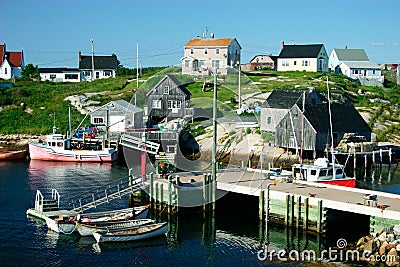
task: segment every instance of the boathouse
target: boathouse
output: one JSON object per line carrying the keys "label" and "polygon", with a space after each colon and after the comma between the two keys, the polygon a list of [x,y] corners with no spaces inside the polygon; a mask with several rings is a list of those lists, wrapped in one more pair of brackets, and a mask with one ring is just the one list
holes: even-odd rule
{"label": "boathouse", "polygon": [[[327,103],[319,104],[306,104],[304,114],[302,111],[302,104],[297,102],[276,126],[275,145],[283,148],[295,150],[301,147],[306,151],[311,151],[315,153],[320,153],[324,151],[327,146],[331,146],[330,125],[329,111]],[[354,133],[365,137],[367,141],[371,141],[371,129],[358,112],[352,105],[333,102],[331,106],[333,133],[333,145],[336,147],[345,133]]]}
{"label": "boathouse", "polygon": [[124,132],[129,129],[136,128],[143,128],[143,110],[128,102],[124,100],[114,100],[91,112],[91,123],[97,126],[109,126],[109,132]]}
{"label": "boathouse", "polygon": [[306,90],[308,91],[297,90],[293,90],[275,89],[268,97],[261,107],[260,118],[260,130],[272,133],[275,133],[276,126],[296,103],[302,103],[302,98],[304,92],[305,95],[305,102],[308,104],[320,104],[324,98],[314,89]]}

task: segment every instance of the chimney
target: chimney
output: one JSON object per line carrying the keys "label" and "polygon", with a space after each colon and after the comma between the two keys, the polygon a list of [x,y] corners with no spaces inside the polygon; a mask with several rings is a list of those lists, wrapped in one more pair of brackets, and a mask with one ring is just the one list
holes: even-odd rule
{"label": "chimney", "polygon": [[81,51],[78,51],[78,61],[80,62],[82,58]]}
{"label": "chimney", "polygon": [[347,44],[346,46],[345,44],[344,49],[346,49],[347,51],[348,47]]}
{"label": "chimney", "polygon": [[211,39],[214,39],[214,33],[211,33],[210,36]]}
{"label": "chimney", "polygon": [[281,51],[283,49],[284,45],[284,41],[281,41]]}

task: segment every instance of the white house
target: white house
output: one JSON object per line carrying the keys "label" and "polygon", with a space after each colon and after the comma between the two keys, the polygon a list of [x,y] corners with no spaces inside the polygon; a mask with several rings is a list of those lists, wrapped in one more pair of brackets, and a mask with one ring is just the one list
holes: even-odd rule
{"label": "white house", "polygon": [[[81,77],[81,81],[92,81],[96,79],[115,78],[115,73],[118,67],[118,60],[116,55],[114,54],[110,56],[82,56],[80,51],[78,52],[79,70],[82,72]],[[94,73],[92,78],[93,69],[92,68],[92,60],[94,63]]]}
{"label": "white house", "polygon": [[328,56],[326,52],[325,48],[323,44],[297,45],[285,45],[283,41],[281,45],[281,49],[282,48],[277,60],[277,71],[297,71],[320,72],[328,72]]}
{"label": "white house", "polygon": [[182,64],[182,74],[189,74],[193,75],[204,74],[208,74],[215,69],[219,67],[221,73],[227,73],[227,67],[238,67],[241,59],[241,47],[236,39],[237,38],[214,38],[214,34],[211,34],[210,38],[193,38],[186,43],[184,47],[184,56],[181,60]]}
{"label": "white house", "polygon": [[340,73],[339,66],[341,62],[346,61],[369,61],[369,59],[364,49],[348,49],[346,45],[344,49],[339,49],[337,48],[333,49],[329,57],[329,67],[330,71],[334,71],[336,74]]}
{"label": "white house", "polygon": [[97,126],[109,126],[109,132],[124,132],[128,129],[141,128],[143,127],[143,110],[128,102],[124,100],[115,100],[110,102],[95,110],[91,112],[91,123]]}
{"label": "white house", "polygon": [[17,78],[21,77],[21,72],[23,67],[25,66],[24,61],[23,51],[19,52],[8,52],[6,49],[6,44],[2,44],[1,46],[0,44],[0,78],[3,79],[7,80],[13,78],[13,77]]}
{"label": "white house", "polygon": [[381,67],[377,64],[373,62],[369,61],[342,61],[339,66],[341,72],[352,79],[357,80],[363,85],[368,86],[383,86],[384,78],[382,74]]}
{"label": "white house", "polygon": [[63,82],[80,82],[81,80],[81,71],[77,69],[69,68],[40,68],[39,70],[40,76],[42,81]]}

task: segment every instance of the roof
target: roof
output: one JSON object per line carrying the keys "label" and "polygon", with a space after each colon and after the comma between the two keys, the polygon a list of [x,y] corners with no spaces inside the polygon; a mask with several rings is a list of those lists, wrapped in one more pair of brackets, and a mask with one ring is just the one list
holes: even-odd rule
{"label": "roof", "polygon": [[23,59],[23,52],[6,52],[7,56],[7,59],[11,66],[16,67],[22,67]]}
{"label": "roof", "polygon": [[194,38],[190,40],[185,44],[185,47],[226,47],[230,46],[232,42],[236,40],[235,38],[211,38],[207,39],[201,38]]}
{"label": "roof", "polygon": [[111,101],[111,102],[121,106],[127,110],[128,110],[134,113],[140,112],[144,111],[142,109],[124,100],[113,100],[115,101]]}
{"label": "roof", "polygon": [[342,61],[342,65],[343,64],[347,65],[350,69],[381,69],[379,65],[373,62],[369,61]]}
{"label": "roof", "polygon": [[[271,59],[272,61],[276,60],[276,56],[269,55],[265,55],[259,54],[261,55],[257,55],[252,58],[249,62],[251,62],[257,58],[258,57],[264,57],[268,59]],[[267,63],[264,61],[262,62],[260,63]]]}
{"label": "roof", "polygon": [[[111,56],[94,56],[94,65],[95,69],[109,69],[113,70],[117,69],[118,65],[117,55],[113,55]],[[81,60],[79,62],[79,69],[92,69],[92,56],[81,56]]]}
{"label": "roof", "polygon": [[369,59],[364,49],[333,49],[337,56],[340,61],[369,61]]}
{"label": "roof", "polygon": [[310,45],[284,45],[279,55],[279,58],[317,58],[319,54],[319,53],[323,47],[323,44],[312,44]]}
{"label": "roof", "polygon": [[156,88],[166,79],[170,79],[175,85],[177,87],[181,89],[183,93],[189,96],[191,95],[190,91],[183,85],[172,75],[165,75],[146,95],[147,96],[149,96],[153,91]]}
{"label": "roof", "polygon": [[3,44],[4,45],[0,45],[0,66],[2,65],[4,56],[5,54],[5,45]]}
{"label": "roof", "polygon": [[297,90],[293,90],[275,89],[268,97],[264,103],[263,102],[263,106],[271,108],[285,109],[289,109],[301,98],[302,94],[305,91]]}
{"label": "roof", "polygon": [[39,68],[39,72],[42,73],[56,73],[73,72],[79,72],[80,70],[76,68]]}
{"label": "roof", "polygon": [[[371,132],[371,129],[358,112],[352,105],[333,102],[331,105],[332,123],[334,132],[354,132],[367,131]],[[304,115],[314,128],[318,132],[324,132],[329,131],[330,127],[329,113],[328,108],[328,103],[322,104],[306,104],[306,107]]]}

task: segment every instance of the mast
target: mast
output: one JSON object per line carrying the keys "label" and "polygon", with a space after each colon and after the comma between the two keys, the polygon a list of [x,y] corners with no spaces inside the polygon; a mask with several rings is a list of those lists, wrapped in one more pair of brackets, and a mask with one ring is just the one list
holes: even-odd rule
{"label": "mast", "polygon": [[[136,52],[136,90],[138,90],[139,86],[139,70],[138,55],[139,55],[138,48],[138,43],[137,41]],[[135,94],[134,103],[136,107],[137,102],[136,104],[136,91]]]}
{"label": "mast", "polygon": [[332,115],[331,109],[330,92],[328,80],[328,75],[327,77],[327,87],[328,101],[329,119],[330,125],[331,143],[331,154],[333,170],[333,179],[336,179],[335,160],[334,153],[333,134]]}
{"label": "mast", "polygon": [[300,164],[304,163],[303,162],[302,157],[303,159],[303,148],[304,128],[304,121],[305,103],[305,90],[302,95],[302,109],[301,126],[300,143]]}
{"label": "mast", "polygon": [[94,40],[92,37],[92,47],[91,45],[92,49],[92,59],[91,57],[92,61],[92,79],[91,79],[93,82],[94,78],[94,74],[95,70],[94,63]]}

